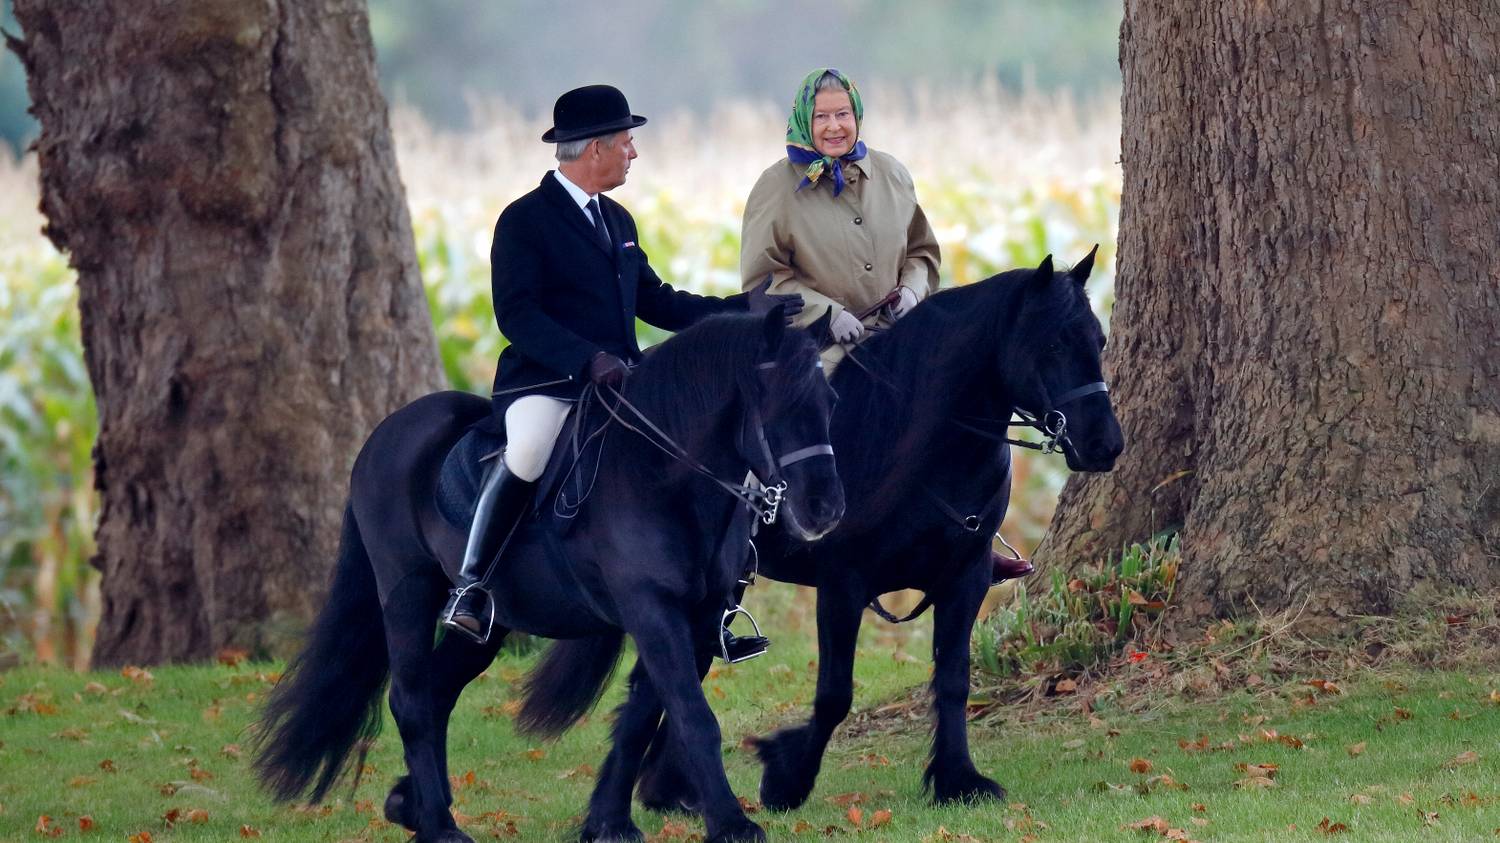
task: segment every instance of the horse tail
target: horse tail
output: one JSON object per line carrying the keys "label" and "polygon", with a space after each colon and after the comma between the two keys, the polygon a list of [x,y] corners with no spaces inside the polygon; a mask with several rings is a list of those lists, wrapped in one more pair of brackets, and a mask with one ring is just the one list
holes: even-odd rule
{"label": "horse tail", "polygon": [[597,704],[620,660],[624,638],[623,632],[612,632],[593,637],[555,641],[527,676],[524,686],[522,706],[517,718],[517,728],[524,733],[552,737],[559,735],[574,724]]}
{"label": "horse tail", "polygon": [[382,615],[373,570],[351,506],[346,505],[337,563],[327,601],[316,620],[304,649],[295,657],[269,695],[256,732],[254,768],[261,783],[280,802],[292,801],[311,787],[311,803],[319,802],[348,767],[351,749],[360,744],[358,769],[362,767],[370,740],[380,731],[383,693],[390,672]]}

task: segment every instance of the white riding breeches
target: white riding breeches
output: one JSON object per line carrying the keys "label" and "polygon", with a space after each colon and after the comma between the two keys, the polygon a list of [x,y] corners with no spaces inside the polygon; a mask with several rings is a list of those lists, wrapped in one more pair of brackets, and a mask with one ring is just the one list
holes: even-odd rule
{"label": "white riding breeches", "polygon": [[545,396],[530,395],[519,398],[509,405],[505,413],[505,424],[507,443],[503,458],[508,469],[522,481],[533,482],[541,477],[561,429],[574,402]]}

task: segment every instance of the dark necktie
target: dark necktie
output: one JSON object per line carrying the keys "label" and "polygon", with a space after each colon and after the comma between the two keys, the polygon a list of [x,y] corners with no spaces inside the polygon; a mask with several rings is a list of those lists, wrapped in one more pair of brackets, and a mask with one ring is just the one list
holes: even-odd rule
{"label": "dark necktie", "polygon": [[606,253],[611,253],[611,242],[600,207],[596,198],[591,198],[588,203],[588,210],[593,221],[597,240]]}

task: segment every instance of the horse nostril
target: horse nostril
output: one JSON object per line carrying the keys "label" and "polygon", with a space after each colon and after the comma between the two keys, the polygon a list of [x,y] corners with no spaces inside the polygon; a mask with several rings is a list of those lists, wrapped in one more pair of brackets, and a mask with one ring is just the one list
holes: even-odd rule
{"label": "horse nostril", "polygon": [[818,498],[812,502],[810,509],[815,522],[821,525],[830,523],[841,517],[842,506],[826,498]]}

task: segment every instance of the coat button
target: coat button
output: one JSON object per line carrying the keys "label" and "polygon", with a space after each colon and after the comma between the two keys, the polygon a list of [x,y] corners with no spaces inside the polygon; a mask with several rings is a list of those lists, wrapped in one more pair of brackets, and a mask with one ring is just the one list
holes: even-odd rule
{"label": "coat button", "polygon": [[869,263],[865,263],[863,268],[867,271],[871,271],[873,269],[873,265]]}
{"label": "coat button", "polygon": [[862,224],[862,217],[856,216],[853,220],[854,224],[858,225]]}

